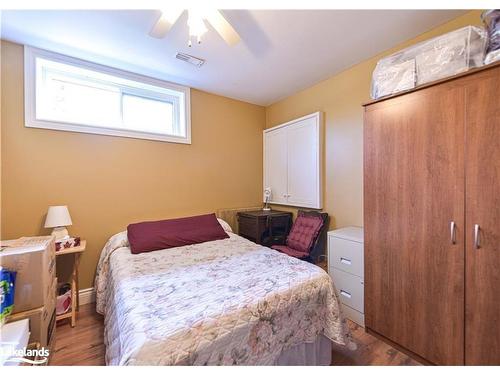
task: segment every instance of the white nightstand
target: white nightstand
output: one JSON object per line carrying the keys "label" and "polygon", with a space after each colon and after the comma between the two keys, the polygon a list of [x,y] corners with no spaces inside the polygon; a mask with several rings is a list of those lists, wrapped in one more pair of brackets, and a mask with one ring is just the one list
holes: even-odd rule
{"label": "white nightstand", "polygon": [[347,318],[364,327],[364,249],[363,228],[359,227],[346,227],[328,232],[328,272],[331,276],[333,280],[341,301],[344,314]]}

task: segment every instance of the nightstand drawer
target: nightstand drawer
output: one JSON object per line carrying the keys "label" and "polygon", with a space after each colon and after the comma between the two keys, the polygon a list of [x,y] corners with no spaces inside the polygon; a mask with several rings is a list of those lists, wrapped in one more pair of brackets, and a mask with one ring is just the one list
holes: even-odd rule
{"label": "nightstand drawer", "polygon": [[343,239],[331,236],[329,236],[329,257],[328,261],[330,266],[360,277],[364,277],[364,268],[363,243]]}
{"label": "nightstand drawer", "polygon": [[330,268],[330,273],[342,303],[362,313],[364,312],[364,282],[362,278],[337,269]]}

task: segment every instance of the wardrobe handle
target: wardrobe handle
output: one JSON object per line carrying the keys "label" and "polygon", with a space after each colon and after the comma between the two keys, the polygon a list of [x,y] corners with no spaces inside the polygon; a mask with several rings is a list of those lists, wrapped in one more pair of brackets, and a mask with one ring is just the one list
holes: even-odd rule
{"label": "wardrobe handle", "polygon": [[454,221],[451,221],[450,226],[450,232],[451,242],[452,244],[456,244],[456,225]]}
{"label": "wardrobe handle", "polygon": [[480,247],[480,238],[479,240],[480,232],[480,228],[479,224],[475,224],[474,229],[474,247],[477,249],[481,248]]}

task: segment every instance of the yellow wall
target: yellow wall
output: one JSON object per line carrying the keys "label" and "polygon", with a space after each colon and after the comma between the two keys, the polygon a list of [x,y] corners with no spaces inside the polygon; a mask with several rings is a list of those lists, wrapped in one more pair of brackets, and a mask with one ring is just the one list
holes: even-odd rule
{"label": "yellow wall", "polygon": [[1,93],[2,223],[2,239],[35,234],[50,233],[42,227],[48,205],[69,205],[74,225],[69,228],[70,233],[87,239],[87,250],[82,259],[80,277],[81,289],[92,285],[97,260],[102,247],[111,235],[125,229],[128,223],[144,220],[167,218],[212,212],[218,209],[259,205],[261,200],[262,172],[262,132],[265,121],[265,108],[196,90],[191,90],[192,145],[186,145],[153,141],[28,128],[24,127],[23,84],[23,46],[2,41],[1,48],[2,89]]}
{"label": "yellow wall", "polygon": [[[369,96],[372,71],[380,58],[408,46],[421,41],[467,25],[480,25],[480,11],[471,11],[462,16],[361,63],[311,87],[271,105],[266,108],[266,128],[270,127],[319,110],[325,112],[325,155],[324,208],[332,217],[331,224],[332,228],[350,225],[362,226],[363,220],[362,180],[363,170],[362,160],[363,150],[362,134],[363,126],[363,112],[361,104],[369,100]],[[274,208],[296,210],[280,206]]]}
{"label": "yellow wall", "polygon": [[480,11],[473,11],[450,22],[272,105],[265,108],[195,90],[191,91],[193,145],[188,145],[38,129],[25,128],[23,113],[23,46],[1,42],[1,239],[48,233],[42,226],[48,205],[68,204],[74,223],[69,233],[87,238],[88,247],[81,264],[81,289],[92,286],[96,263],[101,249],[111,235],[125,229],[130,222],[212,212],[216,209],[260,205],[262,185],[262,129],[318,110],[325,111],[325,161],[324,208],[332,217],[332,227],[362,224],[362,102],[368,101],[371,74],[376,62],[383,56],[414,43],[469,24],[479,24]]}

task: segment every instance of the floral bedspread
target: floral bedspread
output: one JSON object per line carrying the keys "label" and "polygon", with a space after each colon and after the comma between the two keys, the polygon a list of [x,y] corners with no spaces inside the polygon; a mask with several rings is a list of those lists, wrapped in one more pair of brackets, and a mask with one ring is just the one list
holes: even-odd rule
{"label": "floral bedspread", "polygon": [[112,365],[213,365],[217,364],[260,365],[272,364],[284,350],[301,343],[315,341],[320,333],[338,344],[347,344],[349,340],[348,329],[340,313],[338,301],[330,276],[318,267],[258,245],[232,233],[228,239],[134,255],[129,251],[126,231],[112,237],[102,251],[98,266],[95,286],[97,294],[97,311],[105,316],[106,363]]}

